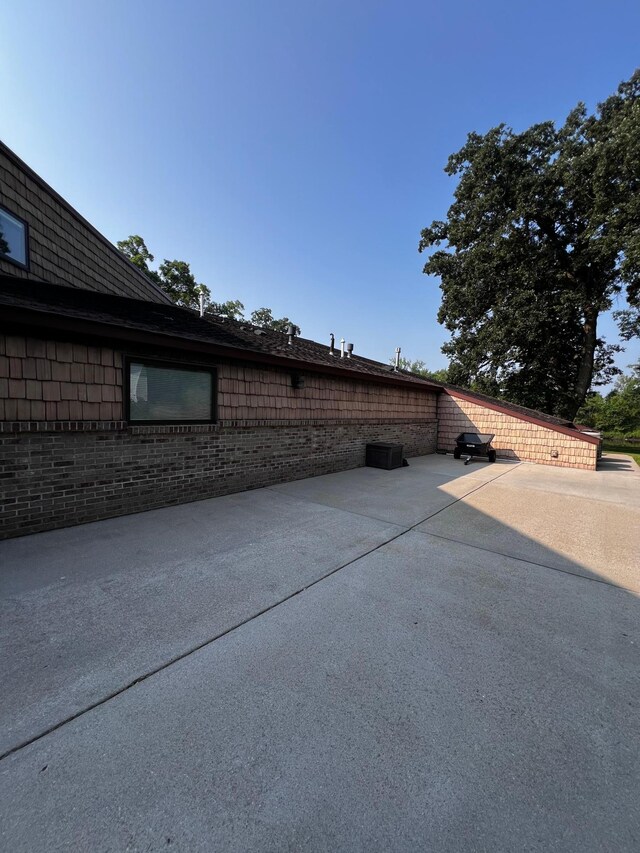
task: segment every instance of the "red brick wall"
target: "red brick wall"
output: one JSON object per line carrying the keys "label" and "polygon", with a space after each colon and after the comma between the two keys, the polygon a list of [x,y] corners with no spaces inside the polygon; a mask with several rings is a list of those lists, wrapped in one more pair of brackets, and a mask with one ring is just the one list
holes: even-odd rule
{"label": "red brick wall", "polygon": [[436,422],[408,420],[389,423],[300,422],[282,426],[225,427],[220,425],[173,427],[154,426],[77,432],[13,432],[0,434],[0,539],[251,489],[364,465],[366,442],[387,441],[402,444],[408,457],[435,452]]}
{"label": "red brick wall", "polygon": [[464,431],[473,431],[496,434],[492,445],[500,457],[511,458],[548,465],[595,470],[597,459],[597,445],[521,419],[460,398],[451,393],[441,393],[438,402],[438,450],[452,451],[458,434]]}
{"label": "red brick wall", "polygon": [[28,277],[67,286],[162,303],[170,301],[142,273],[126,261],[111,243],[95,229],[27,166],[0,142],[0,201],[7,209],[26,221],[29,227],[30,270],[24,270],[0,257],[0,272],[24,278]]}

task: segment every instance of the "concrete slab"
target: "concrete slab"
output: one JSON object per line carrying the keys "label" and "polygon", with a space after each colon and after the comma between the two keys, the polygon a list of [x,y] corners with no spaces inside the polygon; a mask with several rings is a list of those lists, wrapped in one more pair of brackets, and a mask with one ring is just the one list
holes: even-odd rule
{"label": "concrete slab", "polygon": [[12,851],[83,849],[123,850],[489,850],[538,849],[635,851],[640,830],[638,763],[638,597],[612,584],[638,587],[636,485],[623,465],[597,474],[523,465],[474,463],[467,467],[449,457],[425,457],[398,471],[360,470],[0,543],[3,601],[0,669],[3,737],[6,748],[36,738],[0,761],[1,845]]}
{"label": "concrete slab", "polygon": [[619,589],[550,570],[532,572],[520,562],[414,532],[408,534],[1,762],[0,797],[3,811],[3,847],[13,852],[46,850],[187,850],[194,851],[375,850],[598,851],[637,850],[640,789],[638,773],[639,717],[633,711],[639,696],[637,654],[639,639],[638,599]]}
{"label": "concrete slab", "polygon": [[426,456],[411,460],[411,464],[419,466],[424,473],[434,476],[438,475],[456,478],[467,478],[480,479],[486,482],[497,478],[503,475],[506,469],[520,467],[522,463],[514,460],[498,459],[493,465],[480,457],[474,459],[466,466],[463,460],[455,460],[452,454],[438,454]]}
{"label": "concrete slab", "polygon": [[[564,492],[559,489],[555,471],[550,475],[540,470],[523,472],[524,466],[515,470],[511,476],[489,484],[419,526],[417,530],[465,542],[497,552],[607,581],[640,592],[640,509],[622,504],[618,499],[606,500],[582,498],[571,493],[571,485]],[[556,486],[556,491],[545,491],[540,487],[546,478]],[[594,498],[608,493],[596,485],[593,491]],[[537,488],[526,488],[520,483],[536,480]],[[598,476],[592,472],[585,472],[586,476]]]}
{"label": "concrete slab", "polygon": [[375,468],[362,468],[288,483],[272,487],[271,490],[279,494],[345,510],[407,527],[414,525],[492,480],[518,467],[510,463],[493,465],[478,463],[465,467],[463,462],[436,456],[429,456],[410,460],[410,466],[389,471]]}
{"label": "concrete slab", "polygon": [[628,457],[606,457],[597,471],[589,471],[528,464],[519,465],[509,479],[509,485],[516,485],[545,492],[587,498],[594,501],[609,502],[640,508],[640,468]]}
{"label": "concrete slab", "polygon": [[222,632],[401,532],[396,526],[261,490],[0,542],[1,585],[0,616],[0,684],[0,753],[42,732],[184,652]]}

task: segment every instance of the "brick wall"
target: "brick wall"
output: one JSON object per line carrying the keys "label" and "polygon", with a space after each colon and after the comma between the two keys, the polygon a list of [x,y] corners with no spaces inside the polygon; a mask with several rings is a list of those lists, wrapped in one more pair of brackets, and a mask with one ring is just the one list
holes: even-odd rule
{"label": "brick wall", "polygon": [[598,450],[597,445],[521,419],[460,398],[448,393],[442,393],[438,400],[438,450],[453,451],[458,434],[464,431],[473,431],[496,434],[492,444],[499,457],[516,459],[548,465],[595,470]]}
{"label": "brick wall", "polygon": [[0,202],[9,210],[26,221],[29,227],[30,270],[26,271],[0,257],[0,272],[20,277],[27,277],[74,287],[162,303],[169,301],[143,274],[130,264],[117,252],[116,248],[6,147],[0,143]]}
{"label": "brick wall", "polygon": [[0,538],[45,530],[280,483],[309,476],[349,469],[364,465],[366,442],[378,440],[404,443],[405,455],[418,455],[435,452],[436,421],[407,421],[357,423],[345,421],[298,422],[277,426],[130,427],[119,430],[86,430],[79,432],[13,432],[0,435],[0,478],[3,500],[0,510]]}

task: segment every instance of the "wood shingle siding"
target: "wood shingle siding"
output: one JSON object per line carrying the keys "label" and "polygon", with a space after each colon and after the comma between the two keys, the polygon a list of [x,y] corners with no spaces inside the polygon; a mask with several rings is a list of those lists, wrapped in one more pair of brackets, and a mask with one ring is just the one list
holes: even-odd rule
{"label": "wood shingle siding", "polygon": [[492,446],[497,452],[498,457],[555,466],[596,470],[599,444],[585,439],[577,430],[574,436],[567,434],[569,430],[559,425],[544,425],[527,420],[525,415],[508,414],[489,407],[483,401],[475,402],[457,396],[452,392],[445,392],[438,397],[438,449],[450,452],[454,449],[457,436],[462,432],[495,433]]}
{"label": "wood shingle siding", "polygon": [[101,293],[107,293],[164,304],[170,302],[167,296],[121,255],[115,247],[11,151],[0,142],[0,203],[10,211],[27,222],[29,235],[29,270],[22,269],[0,256],[0,272],[25,279],[31,278]]}

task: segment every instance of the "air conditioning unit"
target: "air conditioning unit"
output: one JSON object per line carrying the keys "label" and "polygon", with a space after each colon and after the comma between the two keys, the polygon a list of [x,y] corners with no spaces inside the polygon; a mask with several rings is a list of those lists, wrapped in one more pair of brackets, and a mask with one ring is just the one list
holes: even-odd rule
{"label": "air conditioning unit", "polygon": [[402,467],[403,455],[403,445],[381,442],[374,442],[366,445],[366,466],[386,469],[389,470]]}

